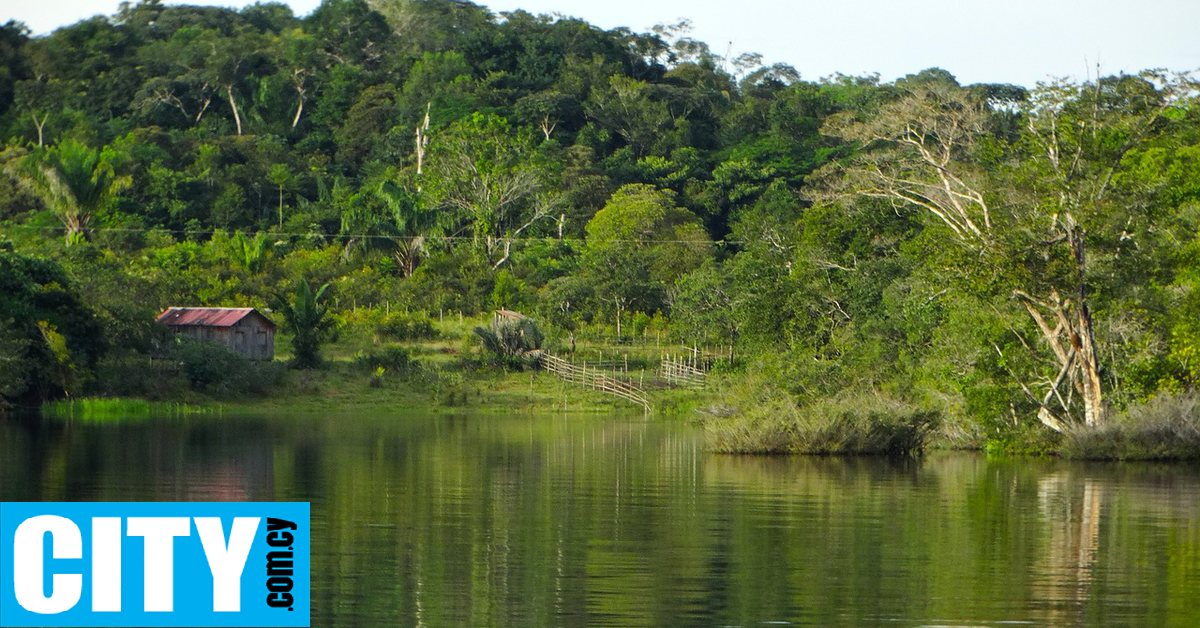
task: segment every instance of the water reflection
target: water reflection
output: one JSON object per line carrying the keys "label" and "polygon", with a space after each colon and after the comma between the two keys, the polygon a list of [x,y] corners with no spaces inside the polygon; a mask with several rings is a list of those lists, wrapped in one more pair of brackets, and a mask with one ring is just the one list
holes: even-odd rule
{"label": "water reflection", "polygon": [[990,461],[972,454],[936,455],[917,462],[827,458],[778,459],[705,455],[694,429],[632,417],[408,417],[201,418],[90,424],[38,420],[0,423],[0,499],[9,500],[303,500],[313,502],[315,626],[570,625],[761,625],[768,621],[813,626],[1000,625],[1005,622],[1058,626],[1200,626],[1200,473],[1195,466],[1070,464],[1051,460]]}

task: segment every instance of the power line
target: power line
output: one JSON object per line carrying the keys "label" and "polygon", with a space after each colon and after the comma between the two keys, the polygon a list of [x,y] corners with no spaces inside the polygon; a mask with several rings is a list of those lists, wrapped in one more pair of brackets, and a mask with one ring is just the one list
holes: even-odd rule
{"label": "power line", "polygon": [[[264,233],[270,236],[295,238],[354,239],[379,239],[399,242],[426,241],[475,242],[487,239],[475,236],[433,235],[404,236],[381,234],[331,234],[316,232],[294,232],[260,231],[254,234]],[[179,235],[204,235],[211,236],[221,233],[232,235],[233,232],[218,229],[192,230],[159,228],[98,227],[87,229],[92,232],[131,233],[147,234],[160,233]],[[517,242],[562,242],[585,243],[587,239],[573,236],[524,236],[520,237],[492,237],[496,243]],[[610,239],[604,241],[610,243],[664,244],[698,244],[698,240],[666,239],[648,239]],[[33,231],[56,232],[67,232],[66,226],[9,225],[5,227]],[[716,245],[747,244],[747,241],[723,239],[710,242]]]}

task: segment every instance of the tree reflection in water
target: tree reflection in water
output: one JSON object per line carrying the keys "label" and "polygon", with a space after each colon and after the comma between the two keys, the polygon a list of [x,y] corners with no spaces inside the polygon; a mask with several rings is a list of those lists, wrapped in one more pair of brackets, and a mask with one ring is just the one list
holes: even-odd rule
{"label": "tree reflection in water", "polygon": [[203,417],[94,424],[36,420],[0,422],[0,498],[7,500],[300,500],[313,502],[314,626],[752,625],[772,620],[815,626],[1029,623],[1059,626],[1200,626],[1200,470],[1190,465],[1084,465],[1048,459],[991,460],[972,453],[938,454],[906,462],[859,458],[760,458],[705,454],[698,433],[687,424],[623,416],[478,416]]}

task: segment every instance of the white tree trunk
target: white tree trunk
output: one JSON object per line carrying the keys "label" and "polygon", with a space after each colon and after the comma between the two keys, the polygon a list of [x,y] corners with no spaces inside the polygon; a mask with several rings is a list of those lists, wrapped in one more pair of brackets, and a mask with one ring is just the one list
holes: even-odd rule
{"label": "white tree trunk", "polygon": [[226,92],[235,120],[237,135],[242,135],[242,125],[239,111],[232,93],[232,85],[226,87]]}

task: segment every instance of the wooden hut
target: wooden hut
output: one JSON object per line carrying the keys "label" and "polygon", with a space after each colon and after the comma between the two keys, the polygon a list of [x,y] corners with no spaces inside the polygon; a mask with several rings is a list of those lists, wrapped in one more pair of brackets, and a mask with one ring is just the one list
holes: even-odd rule
{"label": "wooden hut", "polygon": [[255,308],[175,307],[170,307],[158,317],[157,321],[168,326],[177,334],[199,341],[223,344],[235,352],[249,359],[260,360],[272,360],[274,356],[274,346],[275,324]]}

